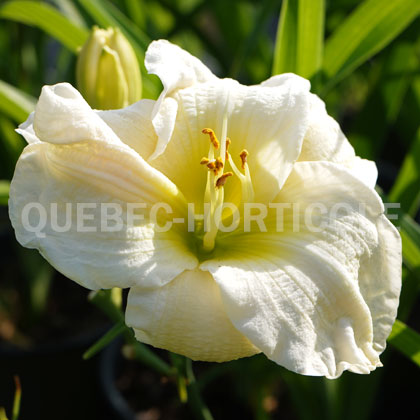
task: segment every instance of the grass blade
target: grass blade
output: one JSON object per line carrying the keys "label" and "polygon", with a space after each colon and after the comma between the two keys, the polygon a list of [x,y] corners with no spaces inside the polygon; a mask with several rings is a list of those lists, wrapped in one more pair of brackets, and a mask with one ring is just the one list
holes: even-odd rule
{"label": "grass blade", "polygon": [[325,2],[325,0],[299,0],[298,6],[297,43],[297,74],[309,79],[315,75],[321,67],[324,41]]}
{"label": "grass blade", "polygon": [[0,79],[0,109],[3,113],[11,118],[17,122],[23,122],[34,109],[36,102],[35,98],[34,98],[11,85],[8,84]]}
{"label": "grass blade", "polygon": [[0,180],[0,205],[7,205],[9,196],[10,183],[9,182],[4,180]]}
{"label": "grass blade", "polygon": [[283,0],[280,14],[274,51],[274,57],[272,73],[274,75],[289,72],[296,72],[297,65],[296,61],[297,53],[297,34],[298,2],[294,0]]}
{"label": "grass blade", "polygon": [[391,1],[375,0],[364,0],[354,11],[339,27],[326,42],[323,64],[323,69],[329,80],[326,86],[331,86],[381,50],[402,32],[420,13],[420,2],[416,0],[395,0]]}
{"label": "grass blade", "polygon": [[420,367],[420,334],[415,331],[404,323],[398,320],[396,320],[390,335],[388,341],[392,346],[403,354],[411,360],[415,364]]}
{"label": "grass blade", "polygon": [[88,31],[76,25],[69,20],[56,9],[48,4],[31,1],[9,1],[0,6],[0,18],[5,18],[39,28],[49,35],[57,40],[73,52],[77,52],[78,48],[81,47],[88,37]]}

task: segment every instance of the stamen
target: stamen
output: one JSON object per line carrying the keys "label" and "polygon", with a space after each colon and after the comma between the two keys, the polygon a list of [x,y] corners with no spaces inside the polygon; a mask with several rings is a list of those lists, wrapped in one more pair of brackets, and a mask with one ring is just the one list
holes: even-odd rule
{"label": "stamen", "polygon": [[213,170],[217,169],[216,168],[216,163],[213,159],[213,161],[208,161],[210,162],[206,164],[208,165],[206,165],[208,169]]}
{"label": "stamen", "polygon": [[231,144],[231,141],[229,137],[227,137],[226,140],[226,147],[225,160],[229,160],[229,152],[228,152],[230,144]]}
{"label": "stamen", "polygon": [[241,173],[235,164],[233,160],[231,155],[229,153],[229,163],[232,169],[235,174],[239,179],[241,183],[242,195],[242,203],[249,203],[253,202],[254,198],[254,193],[249,168],[247,163],[245,154],[243,155],[245,158],[245,162],[242,156],[243,151],[240,156],[241,156],[242,163],[246,174]]}
{"label": "stamen", "polygon": [[223,169],[224,165],[223,161],[222,161],[221,157],[217,157],[216,159],[215,166],[216,164],[215,173],[216,176],[219,172],[219,171]]}
{"label": "stamen", "polygon": [[208,158],[204,157],[203,157],[200,162],[201,165],[207,165],[210,161]]}
{"label": "stamen", "polygon": [[240,156],[242,163],[242,169],[245,170],[245,168],[247,161],[247,157],[249,153],[248,152],[245,148],[240,154]]}
{"label": "stamen", "polygon": [[234,174],[231,172],[227,172],[225,173],[217,179],[216,184],[216,188],[219,188],[223,186],[226,182],[228,177],[232,176]]}
{"label": "stamen", "polygon": [[203,134],[207,134],[210,136],[210,140],[216,150],[219,149],[220,144],[213,130],[209,128],[204,128],[202,131]]}

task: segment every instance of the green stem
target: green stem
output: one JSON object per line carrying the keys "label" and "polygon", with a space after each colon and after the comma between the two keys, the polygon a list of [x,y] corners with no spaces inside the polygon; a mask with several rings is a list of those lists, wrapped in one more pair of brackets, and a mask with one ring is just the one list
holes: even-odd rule
{"label": "green stem", "polygon": [[12,420],[18,420],[20,411],[21,398],[22,392],[20,380],[18,376],[14,376],[15,384],[15,388],[16,386],[12,414]]}
{"label": "green stem", "polygon": [[152,368],[159,373],[163,374],[163,375],[172,377],[176,375],[176,370],[159,357],[151,350],[145,345],[137,341],[134,336],[130,343],[123,348],[123,353],[126,358],[131,359],[135,359],[142,362]]}
{"label": "green stem", "polygon": [[[142,362],[159,373],[169,376],[174,376],[176,371],[172,368],[163,360],[145,345],[137,341],[131,328],[127,327],[125,324],[124,314],[121,308],[121,300],[119,295],[116,290],[99,290],[90,294],[89,299],[92,303],[105,313],[116,325],[113,328],[114,332],[123,333],[127,345],[123,349],[124,355],[129,359],[135,359]],[[124,325],[123,331],[119,331],[119,325]]]}
{"label": "green stem", "polygon": [[188,383],[187,389],[189,397],[188,401],[194,413],[198,419],[203,420],[213,420],[213,416],[208,408],[205,404],[201,396],[197,382],[193,371],[191,358],[186,358],[186,375]]}

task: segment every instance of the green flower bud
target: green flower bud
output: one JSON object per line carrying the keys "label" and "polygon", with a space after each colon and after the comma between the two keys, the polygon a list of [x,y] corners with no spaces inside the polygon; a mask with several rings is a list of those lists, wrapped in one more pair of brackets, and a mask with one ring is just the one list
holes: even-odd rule
{"label": "green flower bud", "polygon": [[77,63],[76,75],[78,89],[93,108],[100,109],[118,109],[129,105],[141,99],[142,82],[139,65],[133,49],[128,41],[117,28],[101,29],[95,26],[89,38],[80,51]]}

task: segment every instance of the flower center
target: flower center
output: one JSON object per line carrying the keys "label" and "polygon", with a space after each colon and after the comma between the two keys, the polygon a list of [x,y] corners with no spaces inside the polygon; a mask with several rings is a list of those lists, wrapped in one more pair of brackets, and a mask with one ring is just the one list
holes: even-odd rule
{"label": "flower center", "polygon": [[[254,194],[249,167],[247,161],[248,155],[248,151],[244,149],[240,154],[241,166],[243,173],[239,170],[229,152],[229,148],[231,141],[227,136],[227,116],[223,121],[221,137],[220,143],[214,131],[209,128],[204,128],[201,133],[209,135],[210,141],[210,146],[208,156],[201,159],[200,164],[205,165],[208,170],[206,187],[204,197],[205,208],[208,207],[208,216],[206,230],[203,239],[203,247],[205,251],[212,251],[215,245],[215,241],[221,220],[224,200],[224,185],[232,175],[236,175],[239,179],[241,183],[242,199],[242,203],[251,203],[254,199]],[[228,163],[232,171],[224,172]],[[218,213],[219,217],[215,217]]]}

